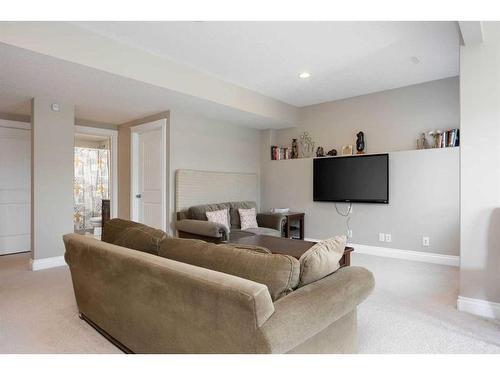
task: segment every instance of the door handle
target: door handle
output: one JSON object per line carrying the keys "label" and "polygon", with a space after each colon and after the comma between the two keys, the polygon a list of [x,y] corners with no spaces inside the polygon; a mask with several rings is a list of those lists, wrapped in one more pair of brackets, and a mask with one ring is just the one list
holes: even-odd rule
{"label": "door handle", "polygon": [[143,196],[140,194],[136,194],[135,198],[136,196],[136,198],[140,198]]}

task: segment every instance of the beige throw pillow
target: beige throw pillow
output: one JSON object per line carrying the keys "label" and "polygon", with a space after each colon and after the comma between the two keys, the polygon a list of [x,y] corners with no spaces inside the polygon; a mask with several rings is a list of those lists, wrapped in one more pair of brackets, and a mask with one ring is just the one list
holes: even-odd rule
{"label": "beige throw pillow", "polygon": [[229,216],[228,209],[221,209],[223,210],[211,211],[207,211],[206,214],[208,221],[224,225],[227,227],[229,233],[230,228],[229,221]]}
{"label": "beige throw pillow", "polygon": [[256,212],[255,208],[250,208],[252,209],[238,209],[239,214],[240,218],[241,228],[242,230],[254,228],[258,228],[258,226],[256,218]]}
{"label": "beige throw pillow", "polygon": [[300,274],[299,287],[316,281],[336,271],[339,267],[339,261],[343,255],[346,243],[346,236],[336,236],[336,237],[321,241],[317,243],[304,253],[299,259],[300,265]]}

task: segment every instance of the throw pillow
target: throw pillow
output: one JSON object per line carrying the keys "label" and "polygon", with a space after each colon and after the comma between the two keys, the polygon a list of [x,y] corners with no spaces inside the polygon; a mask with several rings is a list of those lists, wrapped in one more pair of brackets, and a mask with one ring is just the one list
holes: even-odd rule
{"label": "throw pillow", "polygon": [[343,255],[346,243],[346,236],[336,236],[336,237],[321,241],[314,245],[301,256],[299,260],[300,264],[300,272],[299,287],[312,283],[336,271],[339,267],[339,261]]}
{"label": "throw pillow", "polygon": [[224,225],[228,228],[228,233],[230,228],[228,216],[229,217],[228,209],[223,209],[221,210],[211,211],[207,211],[206,214],[208,221]]}
{"label": "throw pillow", "polygon": [[256,218],[256,212],[255,208],[250,208],[252,209],[238,209],[239,214],[240,218],[241,228],[243,230],[253,228],[258,228],[258,226]]}

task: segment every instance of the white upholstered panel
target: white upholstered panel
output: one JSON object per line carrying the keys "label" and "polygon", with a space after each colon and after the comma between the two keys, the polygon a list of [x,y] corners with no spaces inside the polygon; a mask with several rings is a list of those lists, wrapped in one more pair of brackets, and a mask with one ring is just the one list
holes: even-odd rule
{"label": "white upholstered panel", "polygon": [[207,171],[181,169],[176,171],[175,182],[175,199],[176,211],[181,211],[195,205],[203,204],[245,200],[259,202],[258,178],[257,174],[249,173],[238,173]]}

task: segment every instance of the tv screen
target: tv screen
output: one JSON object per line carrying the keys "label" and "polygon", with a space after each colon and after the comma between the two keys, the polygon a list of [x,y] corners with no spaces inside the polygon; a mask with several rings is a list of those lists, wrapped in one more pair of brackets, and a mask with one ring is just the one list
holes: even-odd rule
{"label": "tv screen", "polygon": [[375,155],[365,155],[323,158],[315,158],[313,164],[313,201],[346,202],[377,203],[389,203],[389,158],[388,154],[377,154]]}

